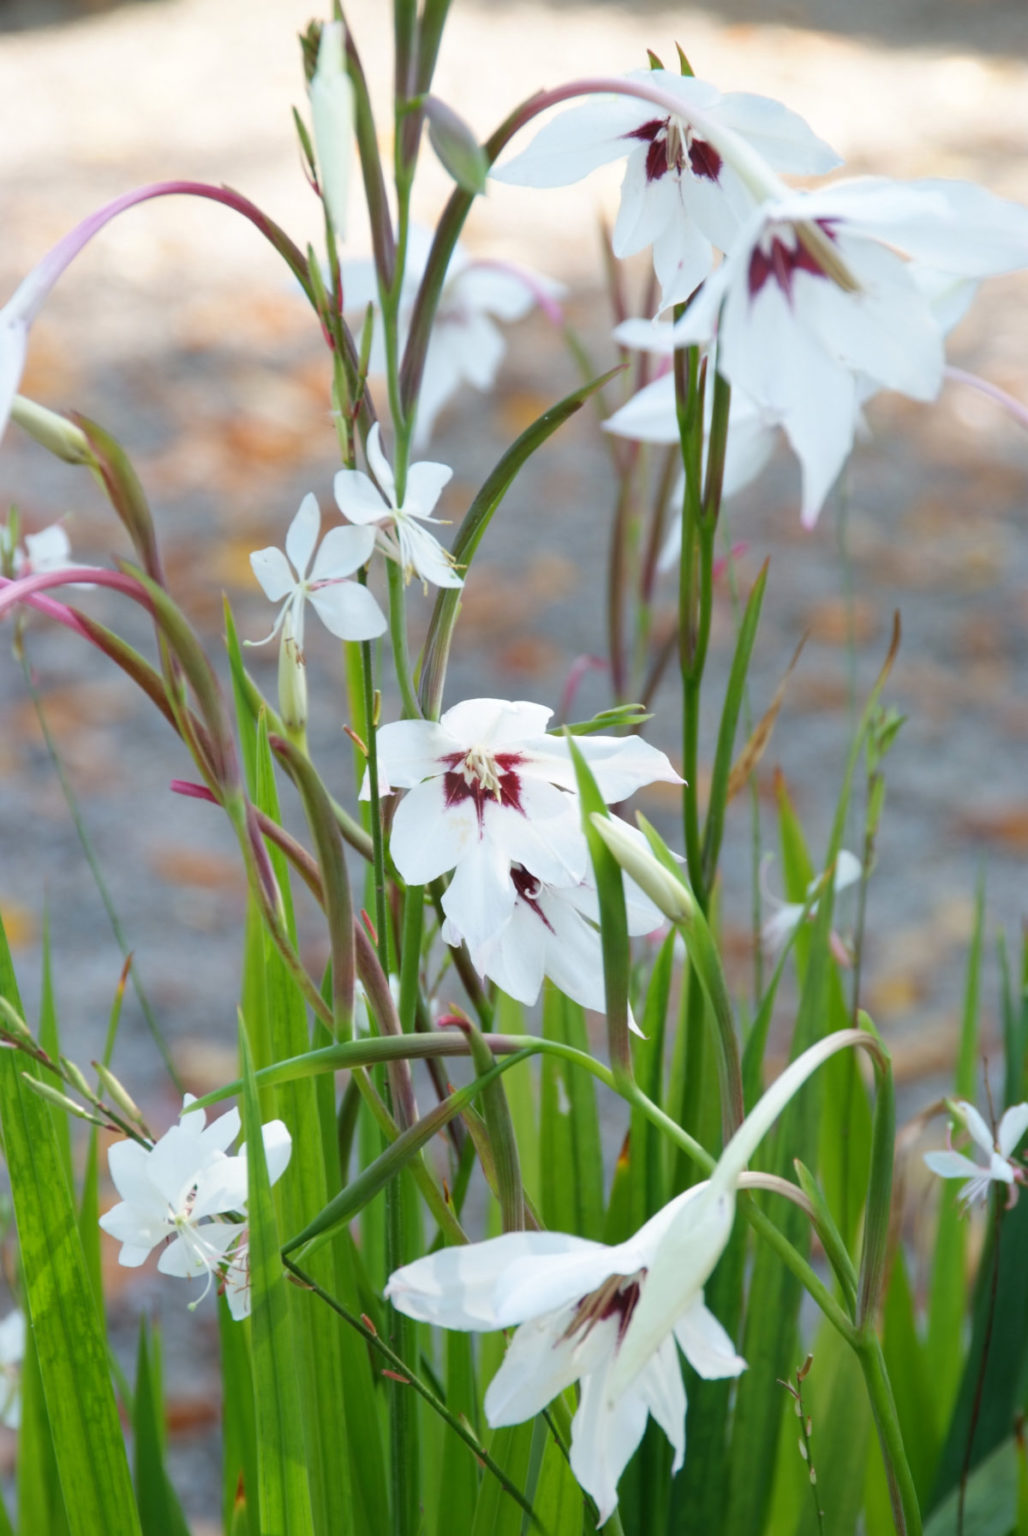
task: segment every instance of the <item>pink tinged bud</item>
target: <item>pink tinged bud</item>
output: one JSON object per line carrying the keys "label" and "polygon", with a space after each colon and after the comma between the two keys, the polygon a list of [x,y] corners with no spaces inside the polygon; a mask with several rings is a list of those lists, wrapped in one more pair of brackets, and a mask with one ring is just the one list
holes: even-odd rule
{"label": "pink tinged bud", "polygon": [[172,792],[186,797],[195,798],[217,804],[216,798],[210,790],[205,786],[194,782],[177,779],[172,779],[169,786]]}

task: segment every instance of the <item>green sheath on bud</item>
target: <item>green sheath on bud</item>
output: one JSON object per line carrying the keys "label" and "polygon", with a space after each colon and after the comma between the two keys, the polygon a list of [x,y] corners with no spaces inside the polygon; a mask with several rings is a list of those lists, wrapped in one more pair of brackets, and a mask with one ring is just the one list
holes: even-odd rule
{"label": "green sheath on bud", "polygon": [[59,1061],[66,1081],[77,1091],[90,1101],[94,1099],[94,1093],[80,1068],[68,1058],[62,1056]]}
{"label": "green sheath on bud", "polygon": [[22,1080],[31,1090],[57,1107],[79,1118],[102,1128],[106,1128],[106,1122],[83,1108],[69,1097],[49,1085],[34,1078],[27,1073],[22,1073]]}
{"label": "green sheath on bud", "polygon": [[669,920],[678,925],[691,923],[697,911],[694,897],[680,879],[663,866],[653,853],[641,846],[630,830],[611,818],[594,813],[591,818],[593,825],[620,866],[640,887]]}
{"label": "green sheath on bud", "polygon": [[143,1124],[141,1111],[117,1077],[100,1061],[94,1061],[93,1064],[101,1084],[105,1092],[118,1108],[137,1124]]}
{"label": "green sheath on bud", "polygon": [[92,462],[92,455],[86,435],[64,416],[50,410],[19,394],[14,397],[11,408],[11,418],[42,446],[66,463],[83,464]]}
{"label": "green sheath on bud", "polygon": [[484,194],[488,170],[488,160],[470,128],[454,110],[437,98],[430,95],[425,98],[423,103],[430,142],[441,163],[462,190],[472,195]]}

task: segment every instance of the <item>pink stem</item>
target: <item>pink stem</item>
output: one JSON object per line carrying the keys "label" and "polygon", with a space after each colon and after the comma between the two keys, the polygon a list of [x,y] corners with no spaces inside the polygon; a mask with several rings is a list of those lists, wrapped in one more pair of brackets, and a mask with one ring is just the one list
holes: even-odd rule
{"label": "pink stem", "polygon": [[85,583],[114,589],[131,598],[153,614],[153,606],[145,588],[133,577],[106,569],[86,566],[68,566],[56,570],[39,572],[12,580],[0,577],[0,616],[20,602],[30,602],[34,594],[49,588],[70,584]]}
{"label": "pink stem", "polygon": [[532,295],[538,306],[556,327],[564,325],[564,312],[555,297],[541,280],[538,274],[516,263],[496,258],[475,258],[465,267],[464,271],[476,268],[496,271],[520,281]]}

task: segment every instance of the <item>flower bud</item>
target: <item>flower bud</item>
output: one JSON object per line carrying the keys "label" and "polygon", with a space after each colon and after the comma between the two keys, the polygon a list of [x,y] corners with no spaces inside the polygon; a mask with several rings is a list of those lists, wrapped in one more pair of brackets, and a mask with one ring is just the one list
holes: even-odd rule
{"label": "flower bud", "polygon": [[591,817],[593,825],[618,863],[662,912],[674,923],[684,925],[690,923],[696,912],[695,901],[690,891],[677,876],[667,869],[634,833],[632,829],[614,819],[595,813]]}
{"label": "flower bud", "polygon": [[74,464],[84,464],[92,461],[92,454],[85,434],[65,417],[44,407],[18,393],[14,398],[11,407],[11,418],[42,446],[62,460]]}
{"label": "flower bud", "polygon": [[280,646],[278,682],[279,710],[283,724],[290,734],[302,733],[306,726],[308,706],[305,658],[293,634],[290,621],[288,617],[284,625]]}
{"label": "flower bud", "polygon": [[341,21],[325,23],[322,29],[316,67],[309,90],[320,187],[333,231],[340,241],[345,240],[350,172],[353,156],[354,122],[353,88],[345,67],[345,31]]}
{"label": "flower bud", "polygon": [[424,106],[430,142],[441,163],[461,189],[473,195],[482,194],[485,190],[489,166],[485,155],[471,129],[455,111],[437,97],[429,95],[425,100]]}

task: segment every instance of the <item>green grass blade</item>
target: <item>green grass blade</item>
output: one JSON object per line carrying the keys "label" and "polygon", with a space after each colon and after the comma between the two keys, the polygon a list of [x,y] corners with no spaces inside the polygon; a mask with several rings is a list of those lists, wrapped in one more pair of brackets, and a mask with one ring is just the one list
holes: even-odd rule
{"label": "green grass blade", "polygon": [[156,1366],[156,1339],[151,1343],[147,1322],[144,1317],[140,1322],[135,1389],[133,1404],[134,1464],[136,1490],[143,1536],[189,1536],[189,1529],[165,1467],[165,1436],[162,1398]]}
{"label": "green grass blade", "polygon": [[[567,1061],[547,1055],[543,1059],[540,1116],[540,1164],[551,1173],[542,1182],[542,1218],[549,1228],[597,1240],[602,1238],[604,1222],[603,1164],[594,1080]],[[583,1010],[546,981],[543,1002],[543,1037],[589,1050]]]}
{"label": "green grass blade", "polygon": [[314,1531],[297,1358],[298,1335],[292,1312],[292,1287],[287,1285],[279,1251],[278,1225],[270,1188],[263,1144],[261,1114],[245,1030],[240,1028],[240,1054],[244,1077],[243,1124],[248,1156],[249,1259],[252,1296],[252,1324],[253,1376],[256,1412],[258,1495],[261,1530],[280,1536],[314,1536]]}
{"label": "green grass blade", "polygon": [[[256,1414],[248,1329],[232,1318],[226,1302],[221,1298],[218,1309],[222,1389],[222,1418],[223,1438],[222,1461],[222,1521],[225,1532],[232,1532],[240,1521],[247,1522],[248,1512],[252,1510],[255,1516],[258,1484],[257,1463]],[[257,1522],[255,1517],[251,1526],[256,1536]]]}
{"label": "green grass blade", "polygon": [[68,1526],[39,1369],[37,1354],[31,1329],[26,1333],[26,1346],[21,1375],[21,1424],[19,1429],[16,1484],[18,1529],[22,1532],[46,1532],[50,1536],[67,1536]]}
{"label": "green grass blade", "polygon": [[[20,1052],[0,1051],[0,1114],[21,1252],[27,1310],[32,1323],[56,1460],[72,1536],[93,1536],[100,1530],[112,1536],[139,1536],[140,1526],[109,1371],[104,1335],[95,1308],[92,1285],[78,1236],[76,1214],[49,1106],[23,1084],[22,1073],[31,1069]],[[0,923],[0,992],[20,1013],[20,1001],[5,935]]]}

